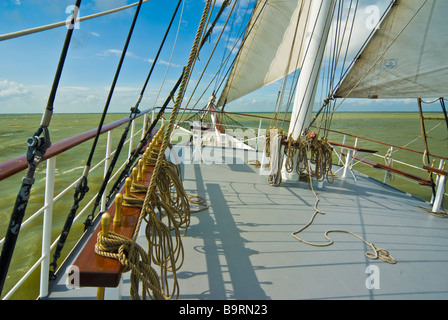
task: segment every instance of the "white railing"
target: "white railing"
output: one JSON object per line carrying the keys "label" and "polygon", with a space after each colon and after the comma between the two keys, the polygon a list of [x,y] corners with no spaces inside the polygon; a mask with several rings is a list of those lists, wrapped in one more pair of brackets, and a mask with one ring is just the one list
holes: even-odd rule
{"label": "white railing", "polygon": [[[399,164],[408,169],[415,170],[423,175],[428,174],[428,171],[421,167],[402,161],[398,160],[393,157],[395,149],[399,147],[376,141],[368,140],[371,142],[389,146],[388,152],[384,155],[376,153],[370,154],[374,157],[381,158],[383,162],[390,161],[387,165],[393,168],[395,164]],[[448,194],[445,189],[445,179],[441,179],[441,176],[436,175],[434,182],[437,192],[442,197],[436,200],[433,195],[430,202],[433,206],[433,211],[436,212],[440,210],[443,201],[443,197],[448,197]],[[354,166],[359,164],[368,166],[370,165],[360,160],[356,161],[353,157],[349,157],[350,152],[347,152],[346,158],[351,158],[343,161],[341,154],[334,150],[339,159],[338,164],[342,164],[345,170],[351,170]],[[414,184],[420,184],[417,180],[410,179],[404,175],[396,174],[393,176]],[[443,157],[435,156],[434,157],[440,160],[438,168],[440,170],[443,168],[444,164],[447,159]],[[386,171],[384,175],[383,183],[386,184],[390,173],[394,173],[391,171]],[[359,141],[364,138],[355,137],[353,147],[359,147]],[[347,135],[338,131],[337,133],[343,134],[342,144],[346,144]],[[403,150],[411,152],[416,152],[418,151],[403,148]],[[345,147],[340,147],[342,153]]]}
{"label": "white railing", "polygon": [[[81,178],[78,179],[72,183],[61,192],[54,197],[56,163],[57,155],[46,159],[45,194],[45,201],[43,206],[22,223],[21,230],[25,228],[34,220],[43,214],[42,237],[42,246],[41,255],[38,259],[4,296],[3,300],[9,299],[21,286],[40,265],[41,268],[39,297],[45,297],[48,295],[49,281],[49,271],[51,251],[56,245],[60,237],[57,237],[52,244],[51,239],[52,223],[54,203],[61,199],[64,195],[73,190],[74,187]],[[89,172],[93,172],[99,168],[104,167],[104,176],[110,164],[111,157],[116,151],[112,151],[112,131],[128,123],[124,117],[117,126],[107,129],[106,152],[105,157],[93,166]],[[135,119],[131,124],[131,130],[130,137],[126,140],[125,145],[129,145],[128,152],[129,156],[133,150],[133,143],[135,138],[140,134],[143,139],[144,134],[144,130],[147,125],[148,118],[148,114],[151,110],[154,120],[154,109],[143,111],[144,119],[143,124],[141,129],[135,131]],[[74,223],[81,217],[91,204],[95,201],[97,195],[96,193],[80,211],[79,211],[74,219]],[[113,182],[115,176],[119,174],[126,165],[127,159],[115,170],[115,174],[110,178],[109,182]],[[105,211],[106,201],[106,195],[104,192],[101,202],[101,210]],[[0,239],[0,246],[4,244],[5,239]]]}

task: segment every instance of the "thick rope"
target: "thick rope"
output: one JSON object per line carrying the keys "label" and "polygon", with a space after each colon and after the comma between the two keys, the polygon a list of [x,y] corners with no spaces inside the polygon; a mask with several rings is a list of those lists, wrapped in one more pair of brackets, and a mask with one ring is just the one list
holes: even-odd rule
{"label": "thick rope", "polygon": [[284,135],[276,133],[272,139],[270,143],[271,150],[270,151],[270,167],[271,165],[270,173],[268,177],[268,183],[272,186],[279,186],[282,180],[281,169],[282,162],[281,151],[281,143]]}
{"label": "thick rope", "polygon": [[99,255],[120,261],[123,267],[123,272],[132,271],[131,278],[131,289],[130,291],[132,299],[139,299],[138,288],[139,282],[142,282],[144,295],[148,294],[151,299],[164,300],[164,298],[156,271],[151,267],[149,259],[145,251],[133,241],[130,239],[115,233],[109,232],[108,236],[104,237],[101,230],[98,234],[97,243],[95,246],[95,252]]}
{"label": "thick rope", "polygon": [[[142,207],[135,231],[131,239],[120,237],[98,237],[97,248],[98,254],[104,255],[109,254],[109,250],[118,251],[112,257],[119,260],[127,270],[131,270],[131,299],[139,299],[138,288],[138,281],[143,279],[144,293],[144,299],[147,293],[151,299],[170,299],[178,297],[179,289],[176,274],[183,262],[183,250],[179,228],[186,228],[189,224],[189,204],[188,199],[182,192],[183,188],[177,179],[173,178],[178,175],[165,159],[165,153],[186,88],[195,61],[198,55],[200,42],[212,0],[207,0],[187,64],[183,71],[182,79],[173,109],[162,144],[158,153],[153,174]],[[135,243],[143,220],[147,223],[145,232],[148,242],[148,254],[141,250]],[[160,267],[160,280],[157,276],[155,270],[151,267],[152,262]],[[175,197],[171,196],[171,186],[175,189]],[[158,193],[156,189],[162,189],[162,193]],[[126,254],[129,250],[133,255]]]}

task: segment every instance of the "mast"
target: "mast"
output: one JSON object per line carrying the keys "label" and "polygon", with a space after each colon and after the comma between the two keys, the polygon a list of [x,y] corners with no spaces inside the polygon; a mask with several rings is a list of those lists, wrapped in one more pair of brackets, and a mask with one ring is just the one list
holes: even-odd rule
{"label": "mast", "polygon": [[[325,50],[325,47],[331,25],[335,0],[316,0],[312,2],[309,24],[307,28],[307,34],[311,36],[308,41],[302,69],[301,69],[298,81],[288,136],[292,133],[292,137],[296,140],[301,136],[302,132],[310,123],[319,77],[320,70]],[[298,180],[298,176],[295,170],[289,174],[283,167],[282,174],[284,180]]]}

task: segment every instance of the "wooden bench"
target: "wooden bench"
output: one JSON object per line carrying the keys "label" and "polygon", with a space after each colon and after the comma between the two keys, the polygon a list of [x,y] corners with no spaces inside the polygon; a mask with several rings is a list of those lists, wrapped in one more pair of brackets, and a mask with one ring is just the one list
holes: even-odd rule
{"label": "wooden bench", "polygon": [[[101,223],[99,223],[87,241],[79,255],[76,258],[73,265],[77,267],[79,284],[80,287],[96,287],[103,290],[98,290],[98,299],[104,298],[104,288],[112,288],[116,287],[120,284],[122,273],[122,268],[121,264],[118,260],[101,256],[95,253],[95,246],[97,242],[97,235],[102,229]],[[118,227],[111,223],[109,227],[109,231],[131,238],[135,232],[140,213],[140,208],[121,206],[121,222]],[[154,169],[154,166],[146,166],[146,170],[142,170],[142,181],[137,181],[149,187]],[[107,212],[110,214],[112,221],[116,213],[116,205],[111,205]],[[144,193],[130,192],[130,194],[138,197],[143,200],[147,194]],[[154,138],[156,141],[162,139],[163,130],[157,133]],[[122,195],[126,193],[126,185],[119,191]]]}
{"label": "wooden bench", "polygon": [[[121,263],[117,260],[100,256],[96,254],[94,250],[98,235],[102,227],[100,223],[88,240],[82,251],[73,264],[79,268],[79,285],[82,287],[116,287],[119,285],[122,273],[122,268]],[[114,233],[122,235],[130,239],[134,233],[140,213],[140,208],[135,208],[122,206],[121,211],[121,223],[119,227],[115,226],[111,223],[109,230]],[[143,183],[148,186],[152,175],[153,167],[149,167],[150,170],[143,174]],[[116,210],[116,206],[112,205],[107,211],[113,220],[115,216]],[[144,200],[145,193],[130,193]],[[125,186],[119,193],[125,194]]]}

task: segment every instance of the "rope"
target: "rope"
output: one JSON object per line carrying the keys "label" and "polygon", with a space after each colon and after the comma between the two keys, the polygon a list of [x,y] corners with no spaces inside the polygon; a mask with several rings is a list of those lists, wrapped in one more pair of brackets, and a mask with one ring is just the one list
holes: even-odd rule
{"label": "rope", "polygon": [[[165,158],[165,151],[169,144],[169,140],[174,127],[175,120],[178,112],[196,59],[198,55],[201,38],[212,0],[207,0],[187,64],[183,71],[178,94],[163,140],[158,153],[153,174],[144,200],[135,231],[131,239],[119,237],[98,237],[97,245],[99,254],[106,254],[111,249],[115,250],[118,245],[118,253],[131,251],[132,255],[112,255],[115,259],[119,259],[124,266],[130,266],[126,269],[131,271],[131,297],[139,300],[138,289],[138,281],[144,279],[144,299],[147,292],[151,299],[170,299],[178,297],[179,289],[176,273],[183,263],[183,248],[179,229],[186,229],[190,222],[189,202],[179,178],[179,172]],[[139,249],[135,242],[143,220],[147,222],[145,231],[148,242],[148,252],[146,253]],[[160,270],[160,279],[152,268],[151,263],[157,264]],[[153,143],[152,151],[156,150]]]}
{"label": "rope", "polygon": [[324,236],[328,241],[327,243],[318,243],[310,242],[298,237],[297,235],[302,232],[310,226],[311,226],[317,214],[325,214],[325,212],[318,209],[318,203],[321,201],[313,188],[310,175],[310,188],[315,196],[316,200],[314,207],[315,212],[312,215],[308,223],[303,227],[297,231],[292,234],[293,238],[303,243],[311,246],[320,247],[328,247],[334,243],[332,239],[327,235],[330,233],[345,233],[354,236],[364,242],[368,246],[372,249],[372,252],[366,252],[365,256],[370,259],[375,260],[379,259],[386,262],[390,264],[396,264],[396,259],[390,255],[389,251],[381,248],[377,248],[373,243],[368,242],[363,238],[357,234],[349,231],[336,229],[334,230],[329,230],[325,231]]}
{"label": "rope", "polygon": [[[3,289],[14,250],[29,200],[32,187],[35,181],[35,173],[37,168],[51,144],[49,131],[48,128],[50,124],[53,112],[55,99],[67,55],[74,28],[68,28],[62,49],[57,68],[46,107],[41,120],[40,126],[31,138],[27,140],[28,147],[26,156],[28,164],[26,175],[22,180],[22,184],[17,196],[5,237],[5,241],[0,256],[0,296]],[[77,15],[78,11],[73,14],[70,24],[73,25]],[[75,7],[79,8],[82,0],[76,0]]]}
{"label": "rope", "polygon": [[270,163],[271,167],[269,176],[268,177],[268,183],[272,186],[279,186],[282,180],[281,171],[281,165],[282,161],[281,152],[281,142],[283,138],[282,134],[277,133],[272,139],[270,146],[271,150],[270,151]]}
{"label": "rope", "polygon": [[99,255],[120,261],[123,267],[123,272],[132,271],[131,276],[131,289],[130,291],[132,300],[139,299],[138,288],[138,283],[142,281],[143,291],[144,295],[148,294],[148,297],[159,300],[163,300],[164,298],[156,271],[151,267],[149,259],[145,251],[133,241],[130,239],[115,233],[109,232],[108,236],[104,237],[101,230],[98,234],[97,243],[95,246],[95,252]]}

